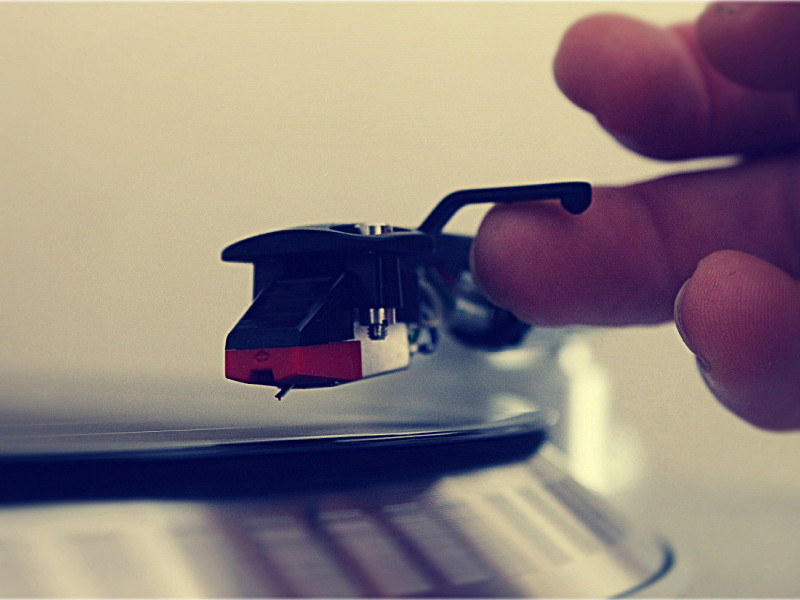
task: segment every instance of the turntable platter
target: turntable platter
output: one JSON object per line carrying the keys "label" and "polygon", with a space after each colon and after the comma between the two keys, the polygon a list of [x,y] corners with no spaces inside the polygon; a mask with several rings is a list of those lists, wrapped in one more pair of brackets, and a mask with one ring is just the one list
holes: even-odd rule
{"label": "turntable platter", "polygon": [[6,381],[2,401],[0,520],[0,589],[17,596],[328,596],[548,596],[613,596],[635,592],[663,579],[672,569],[672,552],[659,538],[630,524],[599,498],[580,486],[560,467],[557,450],[543,442],[548,418],[533,408],[498,411],[493,419],[473,410],[405,410],[405,420],[354,403],[353,415],[329,408],[322,396],[263,406],[263,399],[226,398],[228,387],[137,382],[53,382],[24,386]]}

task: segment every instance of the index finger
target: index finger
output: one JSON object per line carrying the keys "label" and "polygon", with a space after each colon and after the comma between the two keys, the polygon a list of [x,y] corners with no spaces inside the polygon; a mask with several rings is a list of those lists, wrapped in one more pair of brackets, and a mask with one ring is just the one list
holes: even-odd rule
{"label": "index finger", "polygon": [[578,324],[615,325],[658,323],[672,319],[674,300],[683,282],[690,277],[701,259],[717,250],[730,249],[757,255],[796,277],[800,274],[799,228],[800,158],[792,156],[712,171],[680,174],[625,187],[594,188],[594,204],[581,216],[566,215],[556,204],[530,203],[496,206],[485,216],[472,247],[472,269],[477,282],[494,302],[531,324],[557,326]]}

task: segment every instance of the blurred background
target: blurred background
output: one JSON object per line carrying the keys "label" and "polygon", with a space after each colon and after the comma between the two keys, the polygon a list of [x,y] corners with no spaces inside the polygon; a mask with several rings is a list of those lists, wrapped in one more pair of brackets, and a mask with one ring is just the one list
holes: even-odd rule
{"label": "blurred background", "polygon": [[[33,372],[172,377],[187,380],[221,378],[224,337],[248,305],[250,266],[220,263],[221,248],[248,235],[307,223],[373,221],[415,226],[441,197],[455,189],[579,179],[598,184],[623,184],[679,170],[702,168],[703,162],[663,163],[643,159],[617,145],[590,117],[567,101],[554,84],[550,67],[562,33],[578,18],[596,12],[622,12],[661,23],[692,19],[704,8],[701,3],[336,3],[0,4],[0,249],[0,371],[7,373]],[[656,327],[597,331],[590,336],[597,360],[607,368],[613,415],[653,449],[636,464],[652,473],[674,473],[707,489],[735,486],[760,499],[772,489],[800,491],[800,437],[759,432],[724,411],[707,392],[672,324]],[[786,518],[800,528],[795,503],[776,502],[774,531],[786,530]],[[458,215],[450,230],[473,233],[484,209],[475,208]],[[708,504],[708,512],[753,506],[745,498],[727,509]]]}

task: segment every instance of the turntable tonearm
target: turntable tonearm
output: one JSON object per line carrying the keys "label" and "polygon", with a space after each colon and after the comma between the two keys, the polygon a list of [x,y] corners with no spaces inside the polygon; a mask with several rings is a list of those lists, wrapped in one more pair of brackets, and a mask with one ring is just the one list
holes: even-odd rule
{"label": "turntable tonearm", "polygon": [[277,386],[279,400],[289,389],[332,386],[409,367],[411,354],[432,352],[436,346],[439,327],[444,326],[451,335],[468,346],[497,349],[519,344],[529,327],[510,313],[493,305],[476,289],[469,274],[468,258],[470,238],[442,233],[443,228],[457,210],[466,205],[560,199],[563,208],[574,215],[587,209],[591,201],[591,186],[582,182],[561,183],[458,191],[444,197],[417,229],[405,229],[389,225],[363,223],[308,226],[267,233],[240,241],[223,250],[222,260],[254,263],[253,303],[226,339],[226,377],[243,382]]}

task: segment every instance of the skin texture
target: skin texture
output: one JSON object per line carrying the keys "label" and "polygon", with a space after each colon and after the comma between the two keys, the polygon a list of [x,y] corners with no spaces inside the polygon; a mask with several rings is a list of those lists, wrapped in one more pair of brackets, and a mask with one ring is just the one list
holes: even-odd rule
{"label": "skin texture", "polygon": [[711,4],[695,24],[660,28],[620,15],[596,15],[576,23],[564,36],[553,67],[558,85],[570,100],[595,116],[600,124],[623,145],[644,155],[662,160],[736,154],[742,159],[731,168],[676,175],[623,187],[595,187],[593,206],[579,218],[563,213],[556,204],[538,203],[497,206],[488,213],[473,243],[472,266],[477,282],[495,302],[533,324],[559,326],[573,324],[624,325],[657,323],[674,319],[685,342],[696,355],[705,381],[723,404],[758,427],[776,430],[800,429],[800,154],[800,67],[800,4]]}

